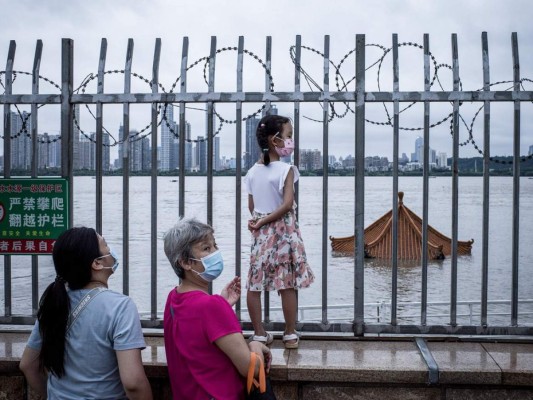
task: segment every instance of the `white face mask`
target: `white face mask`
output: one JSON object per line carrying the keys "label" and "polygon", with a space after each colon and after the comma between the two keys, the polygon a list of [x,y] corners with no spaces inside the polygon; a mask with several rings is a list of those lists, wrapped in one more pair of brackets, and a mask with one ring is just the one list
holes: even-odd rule
{"label": "white face mask", "polygon": [[102,266],[104,267],[101,268],[108,269],[112,269],[113,274],[114,273],[118,267],[119,265],[118,257],[116,255],[114,251],[110,248],[110,253],[106,255],[99,257],[99,259],[110,256],[113,257],[114,261],[114,262],[113,266],[109,267]]}

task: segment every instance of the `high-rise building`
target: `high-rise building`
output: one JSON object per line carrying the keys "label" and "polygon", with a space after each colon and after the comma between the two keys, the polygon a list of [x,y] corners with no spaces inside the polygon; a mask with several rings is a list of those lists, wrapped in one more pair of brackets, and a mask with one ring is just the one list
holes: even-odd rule
{"label": "high-rise building", "polygon": [[415,141],[414,151],[415,152],[411,154],[411,162],[417,162],[422,163],[423,159],[424,140],[422,137],[418,136]]}
{"label": "high-rise building", "polygon": [[80,170],[92,170],[94,165],[93,157],[95,145],[96,144],[85,135],[81,134],[79,144],[78,158],[78,162],[79,162],[78,166]]}
{"label": "high-rise building", "polygon": [[[414,153],[411,154],[411,162],[417,162],[421,164],[423,164],[424,158],[424,140],[423,138],[419,136],[415,141],[415,149]],[[436,151],[430,148],[429,149],[429,164],[435,164],[437,159]]]}
{"label": "high-rise building", "polygon": [[[129,135],[128,148],[129,167],[131,172],[148,171],[151,167],[151,148],[149,139],[146,137],[140,137],[137,130],[131,130]],[[118,169],[123,167],[124,151],[126,147],[123,141],[124,132],[123,130],[123,126],[119,126],[119,135],[121,143],[119,145],[119,156],[117,164]]]}
{"label": "high-rise building", "polygon": [[186,171],[190,171],[192,170],[194,165],[193,160],[193,145],[191,141],[191,124],[187,122],[186,125],[186,132],[185,153],[185,169]]}
{"label": "high-rise building", "polygon": [[80,169],[79,152],[80,134],[80,130],[77,124],[81,124],[80,119],[80,104],[76,104],[74,107],[74,116],[77,123],[73,123],[73,169],[75,170]]}
{"label": "high-rise building", "polygon": [[[79,146],[79,169],[84,170],[96,170],[96,133],[92,132],[89,137],[81,134]],[[102,171],[110,171],[110,143],[109,134],[103,131],[102,142],[103,146],[102,151]]]}
{"label": "high-rise building", "polygon": [[206,173],[207,171],[207,157],[208,159],[207,150],[207,142],[202,135],[197,137],[196,151],[195,151],[198,164],[197,165],[198,171],[202,173]]}
{"label": "high-rise building", "polygon": [[118,169],[122,169],[123,165],[124,151],[124,129],[122,125],[120,125],[119,128],[119,135],[118,156],[116,164],[116,168]]}
{"label": "high-rise building", "polygon": [[11,148],[10,152],[11,156],[11,167],[14,169],[28,170],[31,166],[31,139],[30,135],[31,131],[31,123],[30,114],[24,111],[20,114],[16,112],[11,112]]}
{"label": "high-rise building", "polygon": [[48,168],[50,163],[49,160],[49,150],[48,152],[49,136],[46,132],[43,134],[38,134],[38,156],[37,169],[44,169]]}
{"label": "high-rise building", "polygon": [[139,136],[137,131],[130,131],[130,138],[129,145],[130,153],[130,158],[129,162],[130,166],[130,171],[134,172],[145,171],[150,170],[150,162],[151,156],[149,140],[148,138]]}
{"label": "high-rise building", "polygon": [[178,140],[173,133],[178,133],[178,127],[174,120],[173,105],[168,105],[165,112],[166,121],[161,122],[161,141],[160,162],[161,160],[160,169],[163,171],[168,171],[177,168],[178,154],[176,154],[178,149],[176,145]]}
{"label": "high-rise building", "polygon": [[409,161],[409,159],[405,153],[404,154],[403,152],[401,157],[399,157],[398,162],[400,165],[404,165],[408,163]]}
{"label": "high-rise building", "polygon": [[528,156],[529,155],[533,155],[533,145],[529,146]]}
{"label": "high-rise building", "polygon": [[49,167],[53,168],[57,168],[61,167],[61,143],[62,143],[60,135],[49,135],[50,143],[47,144],[48,149],[48,153]]}
{"label": "high-rise building", "polygon": [[214,137],[213,148],[213,168],[216,172],[221,170],[220,155],[220,138],[221,137],[218,136]]}
{"label": "high-rise building", "polygon": [[257,142],[256,133],[257,127],[260,120],[258,117],[254,116],[246,120],[246,137],[245,150],[244,163],[243,167],[246,169],[250,168],[259,160],[261,152]]}
{"label": "high-rise building", "polygon": [[439,168],[447,168],[448,164],[447,159],[447,154],[444,152],[439,152],[437,156],[437,158],[436,163]]}
{"label": "high-rise building", "polygon": [[316,149],[315,150],[301,149],[300,152],[300,170],[317,170],[322,169],[322,156],[320,151]]}

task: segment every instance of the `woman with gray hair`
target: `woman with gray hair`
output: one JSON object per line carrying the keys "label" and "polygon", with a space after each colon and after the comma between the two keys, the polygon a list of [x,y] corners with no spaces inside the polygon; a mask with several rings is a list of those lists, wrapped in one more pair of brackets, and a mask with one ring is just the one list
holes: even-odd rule
{"label": "woman with gray hair", "polygon": [[[240,299],[241,287],[240,277],[235,277],[225,286],[220,295],[210,295],[208,291],[209,284],[219,276],[223,269],[223,260],[215,240],[213,228],[194,219],[181,219],[164,235],[164,251],[175,273],[182,282],[169,293],[164,312],[164,339],[169,375],[174,399],[209,399],[226,400],[245,399],[244,378],[247,374],[251,358],[251,352],[256,353],[269,371],[271,357],[269,348],[259,342],[254,341],[246,343],[238,320],[231,307]],[[259,375],[260,362],[255,367],[255,376]]]}

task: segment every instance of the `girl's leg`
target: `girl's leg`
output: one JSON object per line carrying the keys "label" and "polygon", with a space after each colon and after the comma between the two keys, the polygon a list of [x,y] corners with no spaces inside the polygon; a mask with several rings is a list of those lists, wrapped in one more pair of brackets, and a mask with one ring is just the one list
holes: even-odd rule
{"label": "girl's leg", "polygon": [[266,331],[265,331],[262,323],[261,306],[261,291],[253,291],[247,290],[247,306],[251,321],[254,329],[255,335],[260,336],[266,336]]}
{"label": "girl's leg", "polygon": [[[285,327],[285,334],[290,334],[296,332],[296,322],[297,306],[297,302],[296,293],[294,289],[285,289],[280,291],[283,312],[286,326]],[[297,340],[292,340],[288,343],[295,343]]]}

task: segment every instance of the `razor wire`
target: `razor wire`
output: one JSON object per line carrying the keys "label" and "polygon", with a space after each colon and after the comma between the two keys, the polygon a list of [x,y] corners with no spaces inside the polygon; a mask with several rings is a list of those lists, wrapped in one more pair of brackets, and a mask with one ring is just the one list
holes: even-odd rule
{"label": "razor wire", "polygon": [[[111,147],[122,144],[127,141],[132,142],[144,139],[151,134],[152,123],[148,122],[141,130],[124,133],[123,138],[115,138],[105,126],[101,128],[113,141],[102,145]],[[346,80],[340,71],[343,65],[355,51],[355,48],[344,54],[338,64],[328,58],[329,63],[335,70],[335,86],[339,92],[350,91],[348,87],[355,79],[355,75]],[[375,43],[371,43],[364,46],[381,50],[381,55],[364,68],[366,72],[376,67],[377,90],[381,93],[381,70],[386,57],[391,54],[392,48]],[[459,147],[471,144],[480,155],[484,155],[483,151],[476,142],[474,138],[474,127],[476,120],[484,105],[480,105],[469,123],[465,119],[462,114],[458,112],[458,117],[468,133],[467,139],[459,143]],[[311,91],[323,92],[323,88],[305,69],[296,59],[296,46],[290,46],[289,51],[290,59],[299,73],[301,73]],[[218,119],[218,127],[210,136],[214,137],[219,134],[225,124],[233,124],[253,118],[266,110],[267,104],[265,103],[254,112],[238,120],[225,118],[213,106],[213,116]],[[172,102],[158,103],[157,112],[158,117],[157,127],[164,124],[176,139],[181,137],[167,117],[168,106],[176,107]],[[439,70],[444,69],[453,70],[449,64],[439,63],[433,53],[427,52],[433,66],[433,73],[429,85],[431,89],[436,83],[443,92],[444,87],[440,79]],[[341,101],[343,111],[337,111],[335,102],[327,102],[330,111],[327,122],[346,117],[349,113],[356,114],[348,101]],[[31,137],[28,131],[28,120],[31,114],[27,112],[21,112],[17,104],[14,105],[22,122],[19,131],[9,135],[12,140],[24,135]],[[260,64],[268,78],[270,92],[274,92],[274,81],[271,70],[262,59],[250,50],[242,49],[243,54],[247,55]],[[382,102],[386,120],[381,121],[364,118],[367,123],[379,126],[393,126],[393,117],[386,102]],[[205,56],[196,60],[186,68],[186,72],[203,63],[203,81],[209,86],[207,71],[210,64],[210,56]],[[73,92],[85,94],[89,84],[99,76],[90,72]],[[430,123],[429,128],[435,128],[449,120],[450,126],[450,133],[453,138],[453,111],[437,121]],[[97,141],[83,130],[80,122],[74,112],[73,121],[80,134],[93,143]],[[172,84],[168,93],[162,83],[157,83],[160,90],[166,94],[172,94],[182,77],[178,76]],[[403,42],[398,44],[398,48],[407,47],[423,50],[423,46],[414,42]],[[153,82],[140,74],[131,71],[132,76],[152,87]],[[53,139],[38,137],[38,142],[44,144],[54,143],[62,138],[60,134]],[[322,52],[309,46],[301,45],[300,48],[315,54],[321,57],[326,58]],[[399,131],[421,131],[425,127],[417,126],[400,126]],[[44,81],[61,91],[59,85],[50,79],[40,75],[37,78]],[[216,50],[216,54],[231,51],[238,51],[238,47],[223,47]],[[125,70],[116,69],[104,71],[103,75],[118,74],[126,74]],[[19,74],[32,77],[32,73],[24,71],[13,71],[13,83]],[[194,139],[183,137],[184,141],[194,143],[206,141],[209,137]],[[399,110],[399,114],[404,113],[418,102],[411,102]],[[489,83],[489,87],[513,83],[513,81],[506,80],[493,83]],[[491,156],[490,161],[497,163],[512,164],[513,161],[500,160]],[[530,78],[522,78],[519,82],[520,87],[524,90],[524,82],[533,83]],[[96,116],[88,104],[84,104],[91,117],[96,120]],[[524,162],[533,158],[533,154],[526,156],[520,156],[520,161]],[[304,115],[303,118],[319,123],[323,121]],[[0,70],[0,84],[5,90],[5,86],[1,79],[5,72]],[[186,106],[189,109],[207,112],[207,110]],[[463,84],[459,78],[460,91]],[[512,86],[504,90],[512,90]],[[46,104],[38,104],[39,108]],[[0,135],[3,140],[5,135]],[[460,101],[459,106],[464,103]]]}

